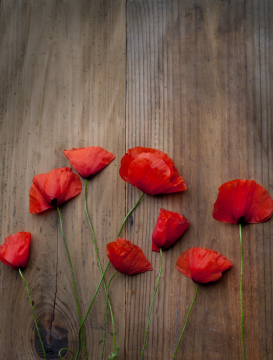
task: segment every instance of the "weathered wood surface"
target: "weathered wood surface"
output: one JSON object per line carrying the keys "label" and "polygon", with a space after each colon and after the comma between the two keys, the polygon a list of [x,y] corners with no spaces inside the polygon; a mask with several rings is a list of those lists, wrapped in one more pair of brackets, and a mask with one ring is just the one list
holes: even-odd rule
{"label": "weathered wood surface", "polygon": [[[175,263],[179,255],[188,248],[198,245],[219,251],[231,260],[235,266],[217,283],[200,287],[177,357],[187,359],[241,359],[241,339],[239,294],[240,254],[238,227],[213,221],[212,211],[218,188],[223,182],[237,178],[252,178],[273,193],[272,124],[272,25],[273,5],[271,1],[170,1],[87,1],[19,1],[3,1],[0,6],[1,71],[0,75],[1,187],[1,242],[10,234],[21,230],[30,231],[33,237],[29,267],[24,271],[30,290],[41,329],[45,331],[52,353],[64,344],[76,351],[78,325],[70,271],[62,240],[56,211],[37,217],[28,213],[28,193],[33,175],[69,164],[61,151],[66,148],[99,145],[114,153],[117,159],[88,184],[88,204],[104,266],[107,262],[104,246],[115,238],[125,213],[139,198],[141,192],[130,186],[125,186],[118,174],[119,162],[126,149],[139,145],[158,148],[170,154],[188,186],[188,190],[181,194],[156,197],[145,196],[122,234],[143,248],[155,271],[133,277],[119,275],[113,280],[111,296],[120,351],[118,359],[134,360],[140,357],[151,298],[159,271],[160,255],[151,251],[151,237],[160,207],[183,213],[190,221],[190,227],[178,243],[163,254],[163,272],[153,310],[144,359],[155,360],[171,359],[195,291],[195,285],[176,270]],[[273,355],[272,246],[272,219],[264,224],[246,226],[243,230],[244,253],[244,299],[246,356],[248,360],[272,359]],[[0,263],[1,278],[0,333],[1,355],[5,360],[38,359],[33,321],[24,286],[18,273]],[[100,276],[84,211],[84,193],[62,207],[64,227],[75,270],[82,311],[86,310]],[[90,360],[100,358],[105,308],[105,295],[101,289],[85,329]],[[107,335],[106,356],[113,350],[110,322]],[[57,354],[47,358],[58,359]]]}
{"label": "weathered wood surface", "polygon": [[[33,175],[50,171],[53,167],[70,166],[62,150],[82,146],[99,145],[113,152],[118,157],[111,165],[95,177],[88,185],[88,203],[91,219],[94,225],[100,253],[105,267],[108,261],[105,252],[106,244],[115,238],[125,210],[125,187],[118,174],[118,161],[125,151],[125,33],[125,2],[108,0],[103,2],[99,1],[36,2],[7,2],[1,5],[1,150],[1,237],[22,230],[32,232],[32,247],[29,267],[24,272],[30,287],[30,291],[41,327],[47,330],[48,351],[55,353],[59,346],[68,345],[73,351],[77,351],[78,325],[70,268],[61,235],[57,211],[50,212],[45,215],[33,215],[28,213],[28,194]],[[1,358],[10,360],[21,359],[38,359],[35,348],[33,320],[25,289],[20,277],[11,269],[1,266]],[[64,230],[73,262],[82,312],[86,311],[100,278],[91,236],[84,209],[84,190],[81,195],[67,203],[62,208]],[[100,291],[96,307],[91,312],[85,331],[90,358],[95,359],[99,358],[103,336],[105,297],[104,291]],[[116,313],[125,305],[125,280],[122,276],[116,283],[117,296],[113,302]],[[118,337],[124,339],[124,314],[115,317]],[[108,353],[112,350],[113,343],[110,325],[106,344]],[[67,354],[65,358],[70,359],[71,355]],[[58,359],[57,355],[48,358]]]}

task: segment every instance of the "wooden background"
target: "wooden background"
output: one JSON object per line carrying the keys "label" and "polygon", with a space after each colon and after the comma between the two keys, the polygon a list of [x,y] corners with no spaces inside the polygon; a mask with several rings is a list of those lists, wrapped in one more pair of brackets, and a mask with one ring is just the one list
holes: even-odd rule
{"label": "wooden background", "polygon": [[[200,288],[176,359],[242,360],[239,293],[240,255],[238,227],[213,221],[212,211],[218,188],[223,182],[238,178],[255,179],[273,195],[272,122],[273,2],[269,0],[184,0],[149,1],[145,0],[96,0],[30,1],[2,0],[0,6],[0,79],[1,183],[0,226],[1,244],[5,237],[18,231],[29,231],[33,234],[29,267],[23,272],[27,280],[43,338],[47,343],[47,359],[58,359],[57,352],[60,347],[68,346],[76,352],[78,325],[70,270],[61,235],[57,212],[52,211],[40,216],[28,213],[28,195],[33,176],[69,164],[61,150],[76,147],[99,145],[114,153],[118,158],[88,183],[88,204],[104,268],[108,261],[105,251],[106,244],[115,239],[125,214],[139,198],[140,191],[122,182],[118,173],[120,160],[128,148],[140,145],[156,148],[169,153],[189,188],[185,193],[155,197],[145,196],[122,235],[143,248],[155,271],[132,277],[118,274],[112,283],[111,298],[115,318],[119,359],[133,360],[140,359],[149,307],[159,270],[160,255],[151,251],[151,237],[160,207],[184,214],[190,221],[190,227],[178,243],[164,253],[162,278],[154,304],[144,360],[171,360],[195,290],[195,284],[176,270],[175,261],[183,251],[194,246],[208,247],[225,254],[233,263],[233,268],[217,283]],[[273,359],[273,262],[272,253],[273,219],[265,223],[246,226],[243,231],[245,261],[244,296],[246,360]],[[0,336],[1,360],[40,360],[33,319],[24,285],[18,272],[0,263]],[[86,310],[100,277],[90,233],[84,210],[84,193],[62,206],[64,229],[75,270],[82,313]],[[101,289],[85,327],[89,359],[100,359],[105,309],[105,294]],[[109,321],[105,359],[113,349],[113,338]],[[106,279],[114,272],[112,267]]]}

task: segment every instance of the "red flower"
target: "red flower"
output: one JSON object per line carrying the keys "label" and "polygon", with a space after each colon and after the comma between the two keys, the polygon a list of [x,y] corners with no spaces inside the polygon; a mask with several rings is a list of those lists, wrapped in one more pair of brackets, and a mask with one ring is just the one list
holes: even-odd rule
{"label": "red flower", "polygon": [[34,176],[29,195],[30,205],[29,212],[35,214],[42,213],[50,209],[54,209],[56,206],[60,206],[65,202],[69,200],[80,193],[82,188],[81,180],[77,174],[71,172],[71,168],[63,167],[62,168],[54,169],[51,172]]}
{"label": "red flower", "polygon": [[182,177],[180,176],[171,159],[166,153],[155,149],[142,147],[136,147],[128,150],[121,160],[121,164],[119,172],[122,179],[131,184],[145,193],[152,195],[178,192],[188,189]]}
{"label": "red flower", "polygon": [[173,245],[178,239],[185,231],[189,225],[189,221],[182,215],[164,209],[160,209],[160,213],[152,235],[152,251],[159,251],[159,248],[166,249]]}
{"label": "red flower", "polygon": [[218,196],[214,206],[213,215],[214,219],[221,222],[238,224],[257,223],[263,222],[267,220],[272,216],[273,210],[273,200],[267,191],[253,180],[243,180],[240,179],[236,180],[230,181],[220,186]]}
{"label": "red flower", "polygon": [[122,273],[130,275],[142,273],[152,270],[152,266],[145,256],[142,250],[137,246],[131,243],[127,240],[122,238],[117,238],[116,242],[112,242],[107,245],[106,250],[109,261],[111,262],[115,269]]}
{"label": "red flower", "polygon": [[78,173],[82,178],[87,179],[91,178],[104,168],[111,162],[115,159],[114,155],[106,150],[98,146],[93,147],[79,148],[73,148],[69,150],[64,150],[63,153],[68,159],[71,165]]}
{"label": "red flower", "polygon": [[185,251],[178,259],[176,265],[178,270],[185,276],[191,279],[197,283],[206,283],[218,280],[222,277],[222,273],[230,268],[231,268],[232,264],[229,260],[219,253],[212,250],[195,247]]}
{"label": "red flower", "polygon": [[19,268],[26,268],[28,263],[30,250],[31,233],[27,232],[18,232],[18,233],[8,236],[5,240],[4,244],[0,246],[0,261],[9,266],[17,270]]}

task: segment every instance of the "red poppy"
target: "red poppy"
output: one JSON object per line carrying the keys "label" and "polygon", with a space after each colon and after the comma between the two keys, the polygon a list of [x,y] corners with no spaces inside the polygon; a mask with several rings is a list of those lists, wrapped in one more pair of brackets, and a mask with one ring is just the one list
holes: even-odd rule
{"label": "red poppy", "polygon": [[128,150],[121,160],[121,164],[119,172],[122,179],[131,184],[145,193],[151,195],[179,192],[188,189],[183,179],[179,174],[171,158],[165,153],[156,149],[141,147],[140,146]]}
{"label": "red poppy", "polygon": [[152,251],[159,251],[161,247],[162,249],[166,249],[173,245],[189,226],[189,221],[182,215],[164,209],[160,209],[160,213],[152,235]]}
{"label": "red poppy", "polygon": [[272,216],[273,210],[273,201],[270,195],[263,187],[252,180],[245,180],[240,179],[236,180],[230,181],[220,186],[218,196],[214,205],[213,218],[221,222],[239,224],[256,223],[264,222]]}
{"label": "red poppy", "polygon": [[37,175],[32,179],[33,183],[31,186],[29,195],[30,205],[29,212],[35,214],[42,213],[50,209],[54,209],[56,207],[61,205],[65,202],[69,200],[80,193],[82,189],[81,181],[78,175],[71,172],[71,168],[63,167],[62,168],[54,169],[51,172]]}
{"label": "red poppy", "polygon": [[0,246],[0,261],[9,266],[17,270],[19,268],[26,268],[28,263],[30,250],[31,233],[27,232],[18,232],[18,233],[8,236],[5,240],[4,244]]}
{"label": "red poppy", "polygon": [[219,253],[212,250],[195,247],[185,251],[178,259],[176,265],[178,270],[185,276],[191,279],[197,283],[206,283],[218,280],[222,277],[222,273],[232,267],[232,263],[228,259]]}
{"label": "red poppy", "polygon": [[120,272],[125,274],[132,275],[146,272],[147,271],[151,271],[152,267],[150,263],[145,256],[142,250],[137,246],[133,244],[129,241],[123,238],[119,238],[114,242],[108,243],[106,249],[107,255],[114,268]]}
{"label": "red poppy", "polygon": [[114,155],[101,147],[97,146],[96,147],[92,146],[93,147],[77,148],[79,149],[73,148],[69,150],[64,150],[63,153],[68,159],[71,165],[78,173],[82,178],[87,179],[91,178],[104,168],[111,162],[115,159]]}

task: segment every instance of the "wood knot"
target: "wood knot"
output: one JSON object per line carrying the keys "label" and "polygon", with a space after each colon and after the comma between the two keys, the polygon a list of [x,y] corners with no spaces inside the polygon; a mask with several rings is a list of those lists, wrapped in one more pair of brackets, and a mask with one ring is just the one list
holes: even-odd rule
{"label": "wood knot", "polygon": [[[46,357],[48,359],[60,359],[59,355],[59,350],[63,348],[68,348],[68,330],[64,329],[60,319],[55,319],[54,314],[47,314],[38,322],[38,326],[43,344],[45,349]],[[43,351],[38,334],[38,333],[35,327],[35,349],[37,353],[40,358],[44,359]],[[67,352],[66,350],[61,352],[61,355],[64,356]]]}

